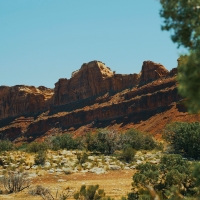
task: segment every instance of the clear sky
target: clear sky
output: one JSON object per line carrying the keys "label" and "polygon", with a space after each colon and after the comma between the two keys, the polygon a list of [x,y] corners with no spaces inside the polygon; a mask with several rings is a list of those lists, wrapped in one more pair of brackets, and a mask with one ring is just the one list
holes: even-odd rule
{"label": "clear sky", "polygon": [[150,60],[163,64],[169,70],[177,66],[177,59],[182,50],[177,49],[177,45],[172,43],[169,32],[161,31],[162,20],[159,15],[160,5],[159,0],[58,0],[0,0],[0,85],[6,85],[10,86],[23,84],[28,85],[40,86],[41,85],[52,88],[59,78],[70,78],[72,72],[80,68],[82,64],[94,60],[98,60],[103,62],[115,72],[124,74],[139,73],[141,69],[143,61]]}

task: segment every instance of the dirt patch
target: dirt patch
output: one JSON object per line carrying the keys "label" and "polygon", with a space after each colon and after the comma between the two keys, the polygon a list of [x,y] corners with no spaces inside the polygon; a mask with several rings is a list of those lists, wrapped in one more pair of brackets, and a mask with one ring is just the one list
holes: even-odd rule
{"label": "dirt patch", "polygon": [[[81,185],[94,185],[98,184],[100,188],[105,190],[106,196],[109,196],[113,198],[120,199],[121,196],[126,196],[129,191],[130,193],[131,189],[132,177],[135,171],[136,170],[118,170],[116,171],[110,171],[104,174],[96,175],[98,174],[88,173],[77,173],[66,175],[62,174],[60,175],[50,174],[46,174],[42,176],[38,177],[32,179],[32,183],[30,188],[32,188],[37,185],[41,185],[45,187],[49,188],[54,196],[55,196],[58,189],[58,194],[64,190],[69,187],[73,190],[76,191],[80,189]],[[18,199],[22,200],[28,198],[32,200],[39,200],[43,198],[39,196],[31,196],[28,192],[29,189],[25,189],[24,191],[15,194],[5,195],[0,195],[0,200],[9,199]]]}

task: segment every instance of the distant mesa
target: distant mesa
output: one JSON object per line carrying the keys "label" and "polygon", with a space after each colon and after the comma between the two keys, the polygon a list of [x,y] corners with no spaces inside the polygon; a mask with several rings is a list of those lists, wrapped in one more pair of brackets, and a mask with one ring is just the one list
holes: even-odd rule
{"label": "distant mesa", "polygon": [[[177,83],[175,77],[177,71],[176,67],[169,72],[163,65],[149,61],[144,61],[140,74],[118,74],[113,71],[102,62],[95,60],[84,64],[79,69],[73,72],[70,79],[62,78],[55,83],[55,88],[51,89],[41,86],[37,88],[33,86],[17,85],[12,87],[4,86],[0,86],[0,138],[7,137],[13,140],[25,140],[34,139],[38,137],[42,137],[51,133],[54,129],[59,127],[63,131],[77,131],[78,127],[86,126],[92,128],[100,128],[118,124],[123,128],[127,124],[137,124],[149,119],[159,113],[164,113],[172,108],[176,108],[177,103],[182,99],[177,93]],[[146,127],[148,131],[155,130],[159,131],[161,126],[146,123],[142,126],[142,130]],[[174,113],[172,117],[177,116]],[[177,115],[180,111],[176,111]]]}

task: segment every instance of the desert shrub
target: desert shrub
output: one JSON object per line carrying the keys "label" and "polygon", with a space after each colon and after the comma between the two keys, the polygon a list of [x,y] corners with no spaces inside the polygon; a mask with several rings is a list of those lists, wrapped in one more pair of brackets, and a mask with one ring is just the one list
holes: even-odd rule
{"label": "desert shrub", "polygon": [[8,172],[8,174],[6,175],[4,175],[3,182],[4,188],[10,193],[22,191],[24,189],[29,187],[31,183],[30,184],[30,179],[28,179],[27,175],[25,173],[13,172]]}
{"label": "desert shrub", "polygon": [[28,144],[26,143],[25,143],[21,144],[21,145],[16,147],[17,150],[22,151],[26,151],[28,146]]}
{"label": "desert shrub", "polygon": [[118,132],[113,130],[99,129],[96,134],[87,133],[84,139],[85,141],[85,148],[90,151],[103,153],[104,154],[112,154],[117,150],[125,149],[129,147],[138,150],[142,149],[147,150],[151,150],[155,148],[158,148],[159,146],[154,140],[152,136],[134,129],[131,129],[124,134]]}
{"label": "desert shrub", "polygon": [[95,152],[99,152],[105,154],[112,154],[117,150],[121,148],[120,137],[121,134],[113,130],[100,129],[94,134],[88,133],[85,137],[85,146],[87,150]]}
{"label": "desert shrub", "polygon": [[64,148],[69,149],[77,149],[79,145],[79,142],[69,134],[64,134],[62,135],[53,137],[51,143],[52,141],[52,148],[53,150],[64,149]]}
{"label": "desert shrub", "polygon": [[45,142],[41,143],[35,142],[31,142],[33,143],[28,144],[27,149],[28,152],[31,152],[36,153],[40,151],[46,151],[48,148],[48,146]]}
{"label": "desert shrub", "polygon": [[14,147],[11,141],[7,140],[0,140],[0,152],[3,151],[8,151],[13,149]]}
{"label": "desert shrub", "polygon": [[38,195],[42,197],[42,199],[49,200],[65,200],[69,198],[71,195],[72,197],[72,192],[70,188],[67,188],[64,192],[63,190],[60,194],[58,191],[58,189],[56,194],[54,197],[51,192],[48,188],[46,188],[40,185],[37,185],[36,187],[29,190],[28,192],[29,194],[34,196]]}
{"label": "desert shrub", "polygon": [[124,200],[138,200],[139,199],[139,195],[138,192],[130,192],[129,194],[128,192],[127,198],[123,199]]}
{"label": "desert shrub", "polygon": [[[137,166],[137,172],[134,174],[133,179],[134,182],[132,183],[133,189],[133,193],[138,191],[138,195],[142,198],[142,194],[148,196],[149,191],[149,197],[156,198],[150,195],[159,195],[161,199],[169,199],[169,196],[175,195],[175,193],[186,196],[193,196],[197,195],[197,192],[195,183],[195,179],[192,174],[193,164],[185,160],[179,155],[173,154],[175,155],[164,155],[161,159],[160,164],[157,165],[148,163],[142,164]],[[136,190],[134,189],[139,188]]]}
{"label": "desert shrub", "polygon": [[175,153],[180,153],[187,157],[191,157],[196,159],[200,157],[200,123],[198,122],[189,123],[183,122],[176,122],[166,126],[163,136],[165,140],[171,144],[174,149]]}
{"label": "desert shrub", "polygon": [[46,151],[39,151],[36,155],[35,160],[35,164],[38,165],[44,165],[46,160]]}
{"label": "desert shrub", "polygon": [[44,197],[49,196],[50,192],[50,190],[49,189],[44,187],[40,185],[37,185],[36,187],[29,190],[28,192],[30,195],[37,196],[35,195],[43,196]]}
{"label": "desert shrub", "polygon": [[77,153],[77,158],[79,162],[79,164],[82,164],[88,161],[88,154],[85,152],[81,153]]}
{"label": "desert shrub", "polygon": [[136,153],[136,150],[131,147],[127,147],[124,149],[123,150],[120,156],[120,159],[126,162],[128,162],[128,163],[133,161]]}
{"label": "desert shrub", "polygon": [[122,137],[123,147],[130,146],[134,149],[139,150],[143,149],[144,150],[151,150],[157,147],[158,146],[156,142],[154,140],[152,136],[148,134],[140,132],[140,131],[133,129],[129,129]]}
{"label": "desert shrub", "polygon": [[93,134],[89,132],[85,135],[84,134],[83,140],[83,144],[85,149],[91,151],[97,151],[98,145],[98,141],[96,135],[97,134]]}
{"label": "desert shrub", "polygon": [[104,197],[105,197],[105,193],[104,190],[100,189],[99,190],[99,185],[90,185],[87,187],[84,185],[82,185],[79,192],[75,193],[74,195],[74,199],[79,200],[98,200]]}
{"label": "desert shrub", "polygon": [[200,195],[200,163],[196,163],[198,164],[195,164],[193,172],[193,174],[192,174],[195,180],[195,184],[197,187],[198,195]]}

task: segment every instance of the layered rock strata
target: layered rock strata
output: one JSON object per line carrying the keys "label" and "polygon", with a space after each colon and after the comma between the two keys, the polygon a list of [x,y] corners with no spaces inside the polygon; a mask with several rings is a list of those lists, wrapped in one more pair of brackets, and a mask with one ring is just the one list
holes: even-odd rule
{"label": "layered rock strata", "polygon": [[[170,72],[160,64],[149,61],[144,61],[140,74],[131,74],[127,75],[117,74],[103,63],[99,61],[93,61],[82,65],[80,69],[72,73],[71,79],[60,79],[55,85],[54,91],[43,87],[36,88],[28,86],[0,87],[0,135],[3,137],[8,137],[14,140],[21,138],[25,140],[31,140],[41,136],[47,133],[51,133],[56,128],[60,130],[67,131],[73,130],[85,125],[92,127],[104,127],[114,123],[120,123],[124,124],[131,123],[138,123],[142,120],[146,120],[156,114],[168,110],[177,102],[181,99],[177,92],[177,84],[175,78],[177,70],[173,68]],[[24,116],[19,119],[18,116]]]}
{"label": "layered rock strata", "polygon": [[47,110],[50,106],[52,99],[51,99],[53,95],[53,90],[51,89],[46,88],[42,86],[37,88],[33,86],[17,85],[12,87],[4,86],[0,86],[0,120],[5,118],[14,117],[22,115],[34,115],[43,111]]}

